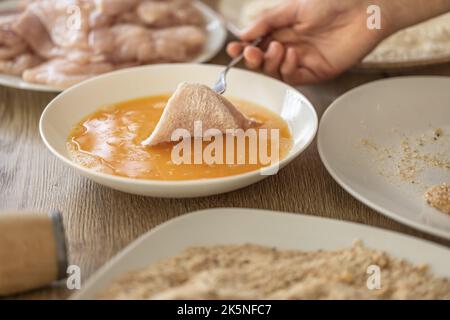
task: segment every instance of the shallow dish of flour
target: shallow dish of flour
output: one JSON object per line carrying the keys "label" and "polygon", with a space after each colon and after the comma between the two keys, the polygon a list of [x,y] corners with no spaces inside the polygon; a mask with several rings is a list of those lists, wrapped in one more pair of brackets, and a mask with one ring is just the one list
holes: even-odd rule
{"label": "shallow dish of flour", "polygon": [[385,252],[390,255],[416,265],[426,264],[429,268],[429,272],[437,277],[450,277],[448,262],[450,258],[450,253],[448,249],[435,244],[392,232],[356,224],[298,214],[291,214],[251,209],[231,209],[223,208],[202,211],[185,215],[170,221],[150,231],[136,240],[101,268],[84,284],[82,289],[74,295],[71,299],[94,299],[108,287],[116,278],[133,271],[142,269],[178,254],[189,247],[251,244],[276,248],[280,250],[299,250],[309,252],[320,250],[332,251],[351,247],[354,240],[360,240],[366,247]]}

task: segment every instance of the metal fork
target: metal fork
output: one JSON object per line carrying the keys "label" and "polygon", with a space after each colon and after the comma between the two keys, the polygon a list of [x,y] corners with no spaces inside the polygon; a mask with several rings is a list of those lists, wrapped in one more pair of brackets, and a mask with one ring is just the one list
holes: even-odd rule
{"label": "metal fork", "polygon": [[[221,94],[225,93],[226,89],[227,89],[226,76],[229,70],[239,63],[244,57],[244,53],[242,52],[243,53],[239,56],[233,59],[227,66],[224,71],[221,72],[218,80],[213,87],[213,89],[216,93]],[[263,39],[262,38],[258,38],[251,43],[249,45],[253,46],[257,46],[261,43]]]}

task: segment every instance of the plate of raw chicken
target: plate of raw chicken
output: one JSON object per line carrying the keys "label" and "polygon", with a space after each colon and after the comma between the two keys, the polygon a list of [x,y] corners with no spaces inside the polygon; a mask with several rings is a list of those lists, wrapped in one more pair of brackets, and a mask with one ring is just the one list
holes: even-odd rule
{"label": "plate of raw chicken", "polygon": [[0,2],[0,85],[30,90],[58,92],[87,79],[101,74],[133,66],[160,63],[185,62],[206,62],[217,54],[223,46],[226,39],[226,31],[219,16],[205,4],[195,0],[33,0]]}

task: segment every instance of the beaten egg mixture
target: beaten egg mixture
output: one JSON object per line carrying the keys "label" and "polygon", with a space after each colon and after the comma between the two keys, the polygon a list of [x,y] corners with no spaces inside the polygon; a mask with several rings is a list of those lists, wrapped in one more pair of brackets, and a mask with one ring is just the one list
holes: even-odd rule
{"label": "beaten egg mixture", "polygon": [[[167,143],[152,147],[140,145],[154,130],[163,112],[170,95],[158,95],[119,103],[99,110],[83,120],[74,127],[68,139],[67,148],[70,156],[76,163],[99,172],[125,177],[140,179],[165,180],[171,181],[216,178],[241,174],[260,169],[268,165],[259,161],[252,163],[248,154],[246,154],[247,161],[243,164],[236,161],[228,165],[226,161],[212,164],[203,162],[201,164],[185,163],[180,164],[174,163],[172,152],[176,143]],[[279,135],[279,159],[283,159],[288,153],[292,146],[292,137],[287,124],[281,117],[269,110],[249,102],[238,100],[232,101],[241,112],[247,116],[258,121],[258,126],[254,128],[257,132],[262,129],[278,129]],[[260,135],[257,136],[258,142],[257,149],[266,144],[270,155],[271,134],[268,134],[264,145]],[[203,141],[201,147],[204,151],[211,142]],[[245,144],[245,152],[250,153],[249,144]],[[235,148],[237,156],[237,142]]]}

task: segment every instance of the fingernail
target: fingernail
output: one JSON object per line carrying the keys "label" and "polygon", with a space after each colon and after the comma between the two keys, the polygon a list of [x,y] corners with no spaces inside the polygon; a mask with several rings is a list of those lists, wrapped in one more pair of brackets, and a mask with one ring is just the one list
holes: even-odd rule
{"label": "fingernail", "polygon": [[288,48],[287,57],[290,61],[292,61],[296,60],[296,51],[292,48]]}
{"label": "fingernail", "polygon": [[271,42],[269,45],[269,46],[266,53],[269,56],[273,56],[275,54],[276,48],[276,44],[275,42]]}
{"label": "fingernail", "polygon": [[241,32],[240,30],[239,37],[240,39],[244,41],[247,40],[249,39],[245,39],[248,37],[246,37],[248,32],[249,32],[250,28],[244,28]]}

